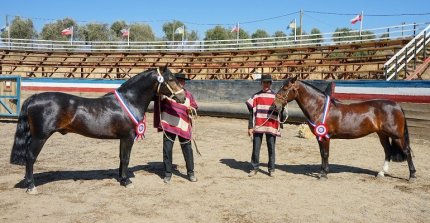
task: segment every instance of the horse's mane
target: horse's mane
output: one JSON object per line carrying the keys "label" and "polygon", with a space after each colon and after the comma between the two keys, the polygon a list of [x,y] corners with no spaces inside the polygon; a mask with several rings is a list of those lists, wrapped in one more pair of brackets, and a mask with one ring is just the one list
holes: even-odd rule
{"label": "horse's mane", "polygon": [[154,67],[154,69],[150,69],[140,73],[132,77],[128,80],[121,84],[122,85],[118,88],[126,88],[133,84],[139,80],[141,76],[147,76],[147,75],[157,69],[155,69]]}
{"label": "horse's mane", "polygon": [[[318,92],[324,95],[325,96],[329,95],[327,93],[328,92],[325,92],[321,90],[312,84],[305,81],[299,81],[302,83],[312,88]],[[330,100],[335,106],[340,102],[339,100],[335,98],[330,95],[329,94],[330,98],[332,100]],[[331,87],[330,85],[330,89],[331,91]]]}

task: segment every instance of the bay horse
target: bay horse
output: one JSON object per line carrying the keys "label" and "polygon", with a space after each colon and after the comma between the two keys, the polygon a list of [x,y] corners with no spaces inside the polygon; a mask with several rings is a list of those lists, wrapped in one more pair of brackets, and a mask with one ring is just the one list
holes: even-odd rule
{"label": "bay horse", "polygon": [[376,133],[379,137],[380,142],[384,148],[385,158],[382,170],[378,173],[378,177],[383,177],[388,170],[388,165],[390,160],[400,162],[407,160],[411,181],[416,179],[415,168],[412,159],[408,130],[404,111],[398,103],[388,100],[372,100],[349,104],[343,103],[335,99],[331,99],[330,96],[308,83],[303,81],[298,81],[297,77],[286,79],[281,88],[277,93],[272,106],[279,110],[289,102],[295,100],[308,121],[308,126],[317,137],[322,161],[319,179],[327,179],[327,175],[329,171],[329,163],[328,163],[330,143],[330,139],[351,139],[360,138],[372,133]]}
{"label": "bay horse", "polygon": [[[131,150],[135,140],[136,136],[143,135],[145,127],[145,113],[150,102],[158,94],[165,95],[182,104],[185,100],[185,93],[177,80],[168,68],[150,69],[132,77],[121,85],[114,93],[110,92],[98,98],[86,98],[59,92],[46,92],[32,95],[24,101],[18,120],[15,136],[10,158],[10,164],[26,165],[24,183],[27,187],[27,194],[38,194],[33,177],[33,166],[44,144],[53,133],[58,132],[62,134],[75,133],[88,137],[102,139],[120,139],[120,152],[119,177],[120,185],[127,187],[133,187],[132,183],[127,174]],[[135,120],[141,120],[138,124]]]}

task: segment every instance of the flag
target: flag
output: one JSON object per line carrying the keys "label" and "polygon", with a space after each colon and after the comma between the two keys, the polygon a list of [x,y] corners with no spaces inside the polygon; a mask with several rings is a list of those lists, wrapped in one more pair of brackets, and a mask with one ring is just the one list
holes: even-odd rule
{"label": "flag", "polygon": [[287,30],[290,29],[295,29],[296,27],[296,25],[295,20],[292,20],[289,24],[287,28]]}
{"label": "flag", "polygon": [[358,15],[352,19],[350,20],[351,24],[354,24],[359,21],[362,21],[362,15],[360,14]]}
{"label": "flag", "polygon": [[128,37],[130,33],[130,30],[127,28],[125,28],[121,30],[122,36],[123,37]]}
{"label": "flag", "polygon": [[73,26],[70,27],[65,29],[61,31],[61,35],[65,36],[69,35],[73,35]]}
{"label": "flag", "polygon": [[9,29],[9,27],[5,25],[6,26],[3,26],[0,30],[0,32],[8,31]]}
{"label": "flag", "polygon": [[175,34],[184,34],[185,30],[184,26],[180,26],[182,27],[178,27],[175,31]]}
{"label": "flag", "polygon": [[231,32],[239,32],[240,31],[239,24],[237,24],[232,28]]}

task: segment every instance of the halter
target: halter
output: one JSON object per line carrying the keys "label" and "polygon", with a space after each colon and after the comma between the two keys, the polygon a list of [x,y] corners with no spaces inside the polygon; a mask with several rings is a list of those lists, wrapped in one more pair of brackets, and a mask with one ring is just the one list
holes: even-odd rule
{"label": "halter", "polygon": [[119,102],[122,108],[128,115],[135,125],[136,126],[135,128],[136,136],[134,140],[136,141],[140,138],[139,137],[143,140],[144,134],[146,130],[146,117],[144,113],[142,120],[138,121],[138,120],[136,117],[128,107],[125,101],[117,90],[116,91],[115,89],[114,94],[116,98]]}
{"label": "halter", "polygon": [[330,97],[328,94],[326,97],[323,114],[322,121],[317,125],[309,120],[308,119],[308,123],[314,127],[314,133],[318,138],[319,141],[321,141],[323,137],[330,139],[330,137],[328,133],[328,129],[326,124],[326,120],[330,105]]}
{"label": "halter", "polygon": [[177,94],[184,92],[184,90],[183,88],[175,92],[173,90],[169,84],[165,81],[163,76],[161,74],[158,68],[157,69],[158,76],[157,79],[158,83],[157,90],[157,95],[160,95],[160,89],[162,84],[166,84],[165,85],[168,89],[171,95],[170,94],[169,98],[173,99],[172,98],[176,97]]}

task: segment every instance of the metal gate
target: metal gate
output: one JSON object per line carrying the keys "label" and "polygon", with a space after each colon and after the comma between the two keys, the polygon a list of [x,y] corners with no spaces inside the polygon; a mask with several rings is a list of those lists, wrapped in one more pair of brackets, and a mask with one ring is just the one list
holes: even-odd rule
{"label": "metal gate", "polygon": [[0,76],[0,118],[18,118],[20,111],[20,106],[21,98],[20,100],[21,86],[21,76]]}

